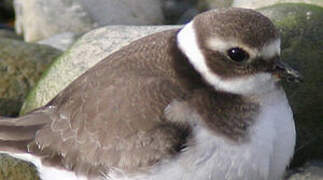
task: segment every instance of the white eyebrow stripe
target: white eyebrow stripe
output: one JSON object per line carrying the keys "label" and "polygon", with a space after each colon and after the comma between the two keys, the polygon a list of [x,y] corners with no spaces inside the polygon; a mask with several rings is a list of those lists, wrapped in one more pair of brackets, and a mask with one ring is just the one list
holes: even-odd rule
{"label": "white eyebrow stripe", "polygon": [[257,56],[258,52],[259,51],[255,48],[253,48],[249,47],[242,43],[237,41],[231,40],[224,40],[217,38],[214,37],[209,40],[208,39],[207,45],[213,50],[221,52],[226,52],[228,49],[236,47],[239,47],[245,50],[249,54],[250,58],[254,58]]}
{"label": "white eyebrow stripe", "polygon": [[213,50],[217,51],[224,52],[229,49],[235,47],[239,47],[243,49],[249,53],[250,58],[262,57],[265,59],[273,57],[277,55],[280,55],[280,39],[276,39],[266,44],[259,50],[256,48],[252,48],[240,42],[232,40],[224,40],[217,38],[212,38],[206,43],[208,43],[207,45]]}

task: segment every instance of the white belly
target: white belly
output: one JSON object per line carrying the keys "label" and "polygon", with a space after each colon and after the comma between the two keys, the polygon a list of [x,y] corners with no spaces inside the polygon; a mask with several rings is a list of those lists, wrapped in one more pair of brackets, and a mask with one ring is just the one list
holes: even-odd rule
{"label": "white belly", "polygon": [[208,131],[205,127],[198,125],[194,128],[195,144],[188,149],[175,159],[164,163],[155,167],[149,175],[144,175],[133,177],[118,177],[110,176],[111,180],[163,180],[167,179],[174,180],[189,180],[193,179],[200,180],[277,180],[281,178],[294,152],[295,138],[295,128],[292,113],[284,92],[280,91],[276,91],[268,95],[263,101],[261,108],[261,112],[256,122],[250,129],[250,137],[249,141],[241,144],[231,143],[222,137],[215,136]]}

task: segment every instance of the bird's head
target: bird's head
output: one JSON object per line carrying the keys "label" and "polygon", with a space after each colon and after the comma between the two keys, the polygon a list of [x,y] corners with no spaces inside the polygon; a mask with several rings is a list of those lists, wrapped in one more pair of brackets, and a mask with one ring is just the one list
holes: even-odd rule
{"label": "bird's head", "polygon": [[300,74],[285,63],[280,60],[280,44],[281,42],[279,32],[268,18],[253,10],[236,8],[227,9],[213,10],[198,15],[179,32],[177,38],[178,45],[193,66],[201,75],[206,82],[218,90],[238,94],[247,94],[262,93],[273,89],[277,86],[279,79],[286,79],[296,81],[300,80]]}

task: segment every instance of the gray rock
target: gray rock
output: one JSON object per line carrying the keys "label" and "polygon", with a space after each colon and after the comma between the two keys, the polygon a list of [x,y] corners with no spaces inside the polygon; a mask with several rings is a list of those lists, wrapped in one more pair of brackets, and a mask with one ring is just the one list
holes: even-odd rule
{"label": "gray rock", "polygon": [[0,38],[0,116],[13,116],[18,115],[21,106],[27,93],[36,83],[40,77],[45,68],[52,62],[54,58],[61,54],[61,51],[47,46],[27,43],[20,41],[9,39]]}
{"label": "gray rock", "polygon": [[195,8],[192,8],[188,10],[184,13],[183,14],[179,19],[177,22],[177,24],[185,24],[191,21],[194,17],[195,16],[198,14],[199,14],[199,10]]}
{"label": "gray rock", "polygon": [[303,3],[317,5],[323,7],[323,1],[321,0],[233,0],[232,6],[235,7],[239,7],[246,8],[255,9],[272,5],[279,3]]}
{"label": "gray rock", "polygon": [[233,1],[234,0],[199,0],[198,3],[199,9],[204,10],[219,8],[223,8],[230,7]]}
{"label": "gray rock", "polygon": [[188,16],[183,14],[187,14],[187,12],[193,10],[191,9],[196,9],[196,0],[184,0],[186,1],[180,0],[164,0],[163,3],[163,10],[165,18],[165,24],[182,24],[181,20],[179,19],[186,19],[185,17],[183,18],[183,16]]}
{"label": "gray rock", "polygon": [[51,37],[37,42],[39,44],[49,45],[50,46],[64,51],[65,50],[69,48],[77,39],[80,35],[76,34],[72,32],[67,32],[59,34],[58,34]]}
{"label": "gray rock", "polygon": [[300,168],[299,168],[286,180],[323,180],[323,162],[318,162],[318,161],[316,162],[308,162],[304,167]]}
{"label": "gray rock", "polygon": [[23,39],[14,32],[9,30],[4,29],[0,29],[0,38],[5,38],[12,39],[21,40]]}
{"label": "gray rock", "polygon": [[108,25],[127,24],[131,25],[162,24],[163,19],[161,0],[94,0],[32,0],[15,0],[16,22],[16,31],[20,34],[24,34],[25,41],[32,42],[48,38],[56,34],[67,32],[81,33],[86,32],[98,26]]}
{"label": "gray rock", "polygon": [[29,94],[21,110],[21,114],[23,114],[43,105],[44,105],[54,97],[71,82],[88,69],[104,58],[132,41],[152,33],[179,27],[177,26],[109,26],[97,29],[90,32],[81,37],[72,47],[53,63],[46,73],[46,75],[40,80],[35,88]]}
{"label": "gray rock", "polygon": [[14,0],[14,5],[16,17],[15,26],[17,34],[24,34],[24,39],[29,42],[32,42],[47,38],[56,34],[67,32],[74,32],[79,33],[87,31],[93,28],[94,23],[84,9],[77,0],[27,0]]}
{"label": "gray rock", "polygon": [[143,25],[152,24],[150,25],[158,24],[162,24],[163,22],[162,5],[161,0],[94,0],[96,1],[90,0],[75,0],[79,1],[91,18],[101,26],[106,25]]}
{"label": "gray rock", "polygon": [[190,21],[193,17],[201,12],[211,9],[217,8],[221,8],[230,7],[233,0],[185,0],[187,1],[179,0],[165,0],[163,5],[164,15],[165,13],[166,22],[169,24],[184,24]]}
{"label": "gray rock", "polygon": [[318,6],[296,3],[291,3],[287,4],[279,4],[258,10],[273,20],[274,24],[280,29],[282,40],[282,59],[286,61],[292,66],[299,70],[304,76],[305,82],[298,85],[294,84],[285,84],[285,88],[294,113],[297,135],[297,143],[292,166],[298,166],[311,159],[323,160],[323,93],[323,50],[323,8]]}

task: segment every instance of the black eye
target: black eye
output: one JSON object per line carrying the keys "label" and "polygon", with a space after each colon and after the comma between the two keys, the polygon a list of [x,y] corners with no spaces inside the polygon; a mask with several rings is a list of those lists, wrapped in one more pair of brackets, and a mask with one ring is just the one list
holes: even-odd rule
{"label": "black eye", "polygon": [[237,62],[241,62],[248,59],[249,57],[248,53],[243,50],[243,49],[236,47],[234,48],[232,48],[227,51],[228,56],[233,60]]}

